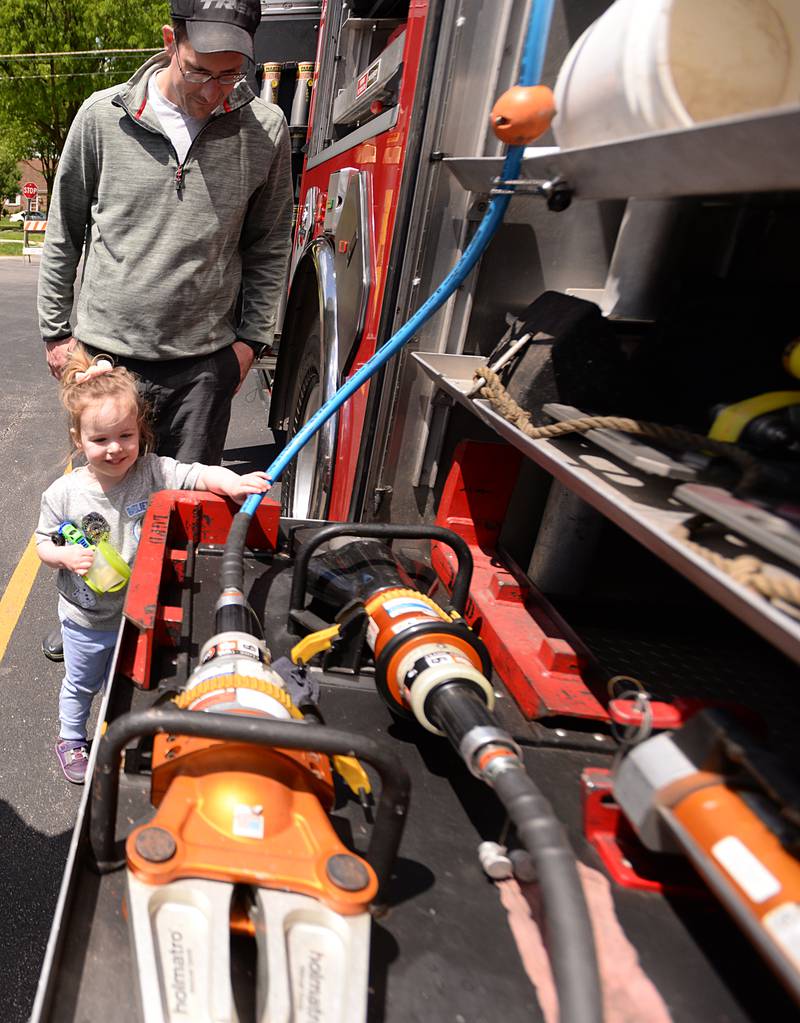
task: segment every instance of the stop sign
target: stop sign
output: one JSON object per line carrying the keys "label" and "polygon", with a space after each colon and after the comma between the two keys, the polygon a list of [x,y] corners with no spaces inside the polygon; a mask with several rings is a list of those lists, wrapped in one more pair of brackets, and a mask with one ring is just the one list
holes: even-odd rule
{"label": "stop sign", "polygon": [[38,194],[38,186],[33,182],[25,182],[22,188],[22,193],[23,197],[29,200],[35,199]]}

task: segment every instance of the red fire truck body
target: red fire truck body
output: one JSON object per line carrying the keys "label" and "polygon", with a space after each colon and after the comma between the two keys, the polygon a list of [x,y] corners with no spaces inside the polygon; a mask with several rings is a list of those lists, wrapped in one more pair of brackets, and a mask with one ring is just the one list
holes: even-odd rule
{"label": "red fire truck body", "polygon": [[[398,206],[399,191],[406,153],[418,71],[428,10],[427,0],[417,0],[409,6],[408,19],[402,24],[405,35],[402,78],[397,97],[397,120],[393,128],[366,139],[304,172],[298,208],[303,209],[309,193],[315,189],[319,190],[314,213],[314,224],[310,235],[299,235],[295,243],[297,249],[323,234],[330,176],[351,167],[367,174],[369,219],[366,225],[371,238],[369,275],[371,282],[363,326],[347,376],[352,375],[375,352],[385,288],[387,267]],[[367,398],[367,388],[362,388],[345,406],[339,419],[335,462],[328,515],[332,519],[347,519]],[[328,4],[324,2],[320,31],[320,46],[325,38],[325,15]],[[338,244],[339,254],[346,254],[350,239],[341,239]],[[310,116],[310,134],[313,130],[316,95],[313,99]],[[376,99],[374,114],[382,111],[381,101]],[[370,84],[366,72],[363,77],[364,89]]]}
{"label": "red fire truck body", "polygon": [[[272,411],[272,425],[293,428],[288,413],[300,413],[299,426],[321,402],[315,395],[311,406],[302,380],[291,381],[310,359],[304,335],[309,307],[318,308],[322,335],[318,362],[313,368],[322,380],[320,399],[325,398],[373,354],[381,334],[381,318],[385,315],[387,287],[404,176],[413,175],[409,145],[415,103],[419,104],[421,63],[429,14],[428,0],[413,0],[405,5],[402,18],[358,18],[344,5],[322,2],[316,72],[310,110],[307,152],[301,179],[290,283]],[[292,512],[345,519],[352,513],[351,502],[368,395],[367,386],[355,394],[322,438],[324,481],[315,500],[302,500],[292,493],[292,479],[284,497],[284,507]],[[331,129],[331,106],[339,79],[334,80],[333,70],[341,58],[342,38],[358,33],[374,36],[383,32],[386,45],[355,77],[353,98],[364,110],[340,142],[324,137]],[[342,269],[349,270],[356,245],[362,258],[358,318],[342,330]],[[346,184],[355,176],[364,192],[361,213],[350,236],[331,231],[331,224],[346,198]],[[338,333],[339,368],[346,364],[346,371],[326,375],[325,358],[330,359],[330,337],[325,337],[327,322]],[[332,265],[335,281],[328,289],[325,278]],[[390,75],[381,70],[390,52]]]}

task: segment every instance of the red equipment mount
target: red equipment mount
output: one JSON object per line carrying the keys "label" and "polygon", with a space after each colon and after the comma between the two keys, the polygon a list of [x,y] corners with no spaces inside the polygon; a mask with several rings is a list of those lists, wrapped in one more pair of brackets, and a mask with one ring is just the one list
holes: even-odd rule
{"label": "red equipment mount", "polygon": [[[466,616],[470,625],[476,629],[489,650],[494,667],[526,717],[566,716],[608,721],[603,674],[591,654],[544,597],[504,553],[502,560],[496,554],[499,535],[516,481],[522,455],[510,446],[464,441],[457,446],[439,506],[436,523],[459,534],[470,547],[475,566]],[[445,586],[451,588],[456,569],[456,558],[444,545],[432,544],[432,565]]]}
{"label": "red equipment mount", "polygon": [[[118,664],[118,671],[128,677],[133,684],[142,689],[151,688],[153,651],[163,646],[179,651],[189,640],[190,625],[188,612],[193,558],[199,543],[224,545],[238,507],[224,498],[204,492],[188,491],[163,491],[154,495],[143,521],[136,568],[131,579],[125,606]],[[246,543],[251,550],[273,551],[277,543],[281,506],[266,497],[260,504],[249,528]]]}
{"label": "red equipment mount", "polygon": [[[440,502],[436,523],[457,532],[469,545],[474,561],[474,574],[465,618],[479,633],[503,682],[527,719],[565,716],[632,726],[642,724],[642,710],[629,699],[609,699],[606,674],[576,634],[505,552],[498,553],[499,535],[516,482],[522,456],[516,449],[503,444],[462,441],[457,447]],[[670,703],[649,700],[648,707],[652,729],[676,728],[702,705],[702,701],[680,700]],[[444,586],[451,588],[457,565],[453,552],[436,542],[432,546],[432,564]]]}
{"label": "red equipment mount", "polygon": [[599,856],[610,877],[620,886],[631,889],[684,897],[709,898],[711,894],[686,859],[682,856],[651,853],[642,844],[613,797],[613,776],[608,769],[591,767],[583,770],[581,777],[584,835]]}

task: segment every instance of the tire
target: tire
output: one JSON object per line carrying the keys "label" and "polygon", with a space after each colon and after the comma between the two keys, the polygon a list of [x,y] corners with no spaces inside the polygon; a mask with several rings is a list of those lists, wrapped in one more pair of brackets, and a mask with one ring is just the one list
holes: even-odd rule
{"label": "tire", "polygon": [[[294,518],[324,518],[327,513],[328,500],[327,495],[318,493],[317,457],[319,438],[318,434],[311,438],[285,469],[281,482],[281,506],[283,516]],[[298,367],[289,408],[291,409],[287,441],[291,440],[323,403],[321,373],[319,362],[319,326],[314,324],[306,338],[303,354]]]}

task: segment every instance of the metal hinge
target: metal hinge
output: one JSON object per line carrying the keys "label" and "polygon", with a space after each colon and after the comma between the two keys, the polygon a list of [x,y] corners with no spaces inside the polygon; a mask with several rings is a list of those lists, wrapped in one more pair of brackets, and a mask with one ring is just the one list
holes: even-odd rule
{"label": "metal hinge", "polygon": [[531,195],[545,198],[548,208],[555,212],[560,212],[568,208],[571,203],[573,192],[565,180],[559,177],[551,180],[521,179],[505,180],[499,177],[492,180],[491,196],[508,195]]}

